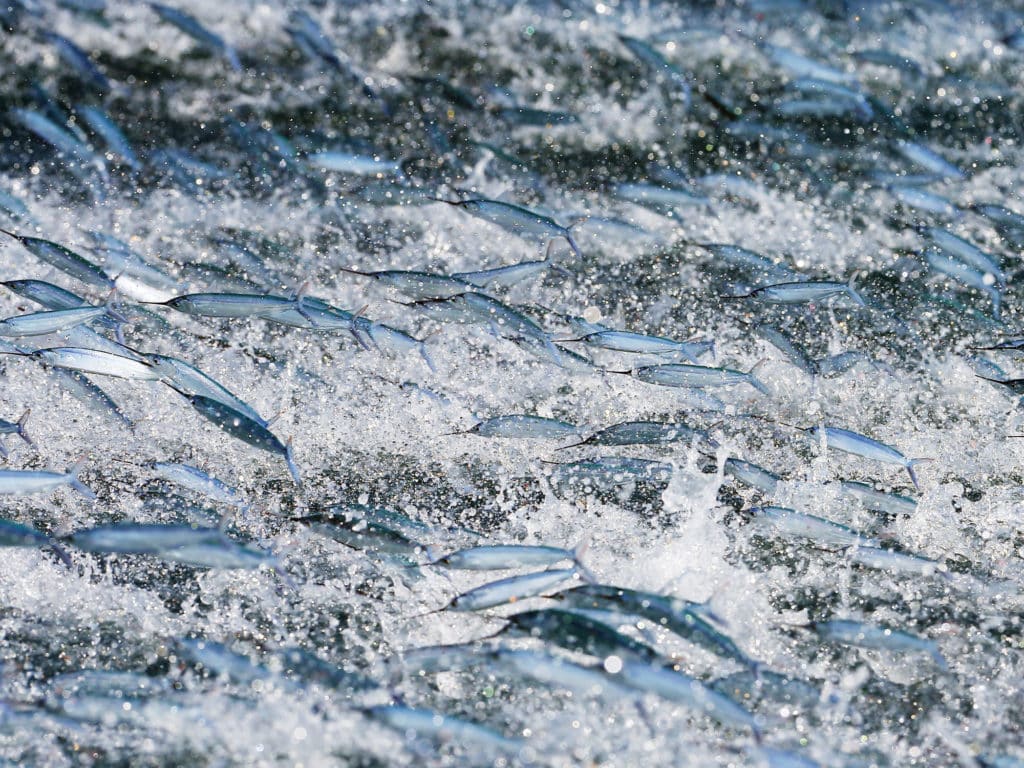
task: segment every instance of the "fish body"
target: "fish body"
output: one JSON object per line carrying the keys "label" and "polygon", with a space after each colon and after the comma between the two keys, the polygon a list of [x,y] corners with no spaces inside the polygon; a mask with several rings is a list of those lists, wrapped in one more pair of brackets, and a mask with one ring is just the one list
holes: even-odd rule
{"label": "fish body", "polygon": [[746,728],[759,735],[760,728],[753,714],[728,697],[684,673],[668,668],[624,658],[616,679],[629,686],[671,701],[675,701],[702,712],[727,727]]}
{"label": "fish body", "polygon": [[930,655],[941,669],[948,669],[947,664],[935,642],[901,630],[854,620],[844,620],[835,619],[811,623],[811,627],[821,638],[831,642],[853,645],[865,648],[904,652],[922,652]]}
{"label": "fish body", "polygon": [[510,738],[472,722],[422,709],[415,709],[399,705],[382,705],[369,708],[363,711],[367,716],[388,726],[403,734],[415,733],[444,742],[453,742],[467,747],[472,745],[474,749],[496,750],[505,753],[517,753],[526,745],[522,739]]}
{"label": "fish body", "polygon": [[234,48],[226,43],[221,37],[208,29],[192,16],[182,11],[160,3],[150,2],[149,7],[164,21],[174,26],[200,44],[215,53],[224,57],[235,71],[242,71],[242,65]]}
{"label": "fish body", "polygon": [[298,469],[293,460],[290,445],[281,442],[266,426],[220,401],[203,395],[191,394],[178,390],[192,405],[196,411],[226,433],[254,447],[282,457],[286,462],[297,487],[302,485]]}
{"label": "fish body", "polygon": [[77,467],[65,473],[49,471],[23,470],[0,470],[0,495],[13,495],[17,496],[30,495],[49,492],[61,486],[69,486],[90,500],[95,500],[96,494],[78,479],[78,471]]}
{"label": "fish body", "polygon": [[746,298],[773,304],[797,304],[821,302],[837,296],[845,295],[852,299],[857,306],[865,306],[865,303],[853,286],[853,279],[848,283],[825,281],[805,281],[781,283],[760,287],[743,296],[731,296],[726,298]]}
{"label": "fish body", "polygon": [[569,228],[559,225],[554,219],[523,207],[501,201],[480,198],[458,201],[444,201],[465,211],[473,216],[495,224],[518,236],[535,236],[548,239],[557,238],[564,238],[578,258],[584,258]]}
{"label": "fish body", "polygon": [[744,484],[770,495],[775,493],[778,483],[783,480],[780,476],[760,466],[734,457],[727,458],[722,470]]}
{"label": "fish body", "polygon": [[485,584],[457,596],[447,605],[448,610],[461,611],[477,611],[517,602],[523,599],[539,595],[551,590],[567,581],[577,578],[579,574],[578,568],[546,570],[510,577]]}
{"label": "fish body", "polygon": [[537,566],[551,566],[564,561],[577,561],[581,553],[577,550],[568,550],[563,548],[538,545],[484,545],[455,551],[437,558],[431,563],[459,570],[498,570]]}
{"label": "fish body", "polygon": [[141,381],[158,381],[162,374],[152,366],[133,357],[124,356],[106,351],[74,347],[58,347],[35,350],[31,356],[50,366],[90,374],[94,374]]}
{"label": "fish body", "polygon": [[763,394],[769,395],[770,391],[765,384],[749,373],[728,369],[686,364],[673,363],[654,366],[645,366],[634,369],[632,373],[634,377],[647,383],[663,386],[701,388],[705,387],[732,386],[740,384],[747,384]]}
{"label": "fish body", "polygon": [[80,255],[61,245],[44,239],[20,235],[1,229],[0,231],[15,239],[27,250],[39,259],[90,286],[106,290],[114,289],[114,281],[99,267]]}
{"label": "fish body", "polygon": [[155,474],[160,478],[197,492],[218,502],[241,508],[247,508],[248,504],[238,491],[220,480],[204,472],[196,467],[184,464],[168,462],[154,462],[151,467]]}
{"label": "fish body", "polygon": [[766,528],[774,532],[789,536],[803,538],[823,544],[841,548],[861,546],[879,547],[881,543],[876,539],[866,537],[854,530],[840,524],[788,508],[773,506],[753,508],[749,510],[758,528]]}
{"label": "fish body", "polygon": [[514,414],[491,418],[480,422],[469,429],[467,433],[487,437],[517,439],[558,439],[580,435],[581,428],[560,420],[523,414]]}
{"label": "fish body", "polygon": [[47,335],[67,330],[77,326],[97,320],[110,314],[109,307],[93,307],[89,306],[70,309],[52,310],[15,316],[0,320],[0,336],[17,338]]}
{"label": "fish body", "polygon": [[816,426],[805,431],[817,438],[824,436],[826,447],[880,462],[905,467],[915,488],[920,488],[914,468],[917,464],[930,459],[909,459],[894,448],[864,435],[841,428],[825,426]]}

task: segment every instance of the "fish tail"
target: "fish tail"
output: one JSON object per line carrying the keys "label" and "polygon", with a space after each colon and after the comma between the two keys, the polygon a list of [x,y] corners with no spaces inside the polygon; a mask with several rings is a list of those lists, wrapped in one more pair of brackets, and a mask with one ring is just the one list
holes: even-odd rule
{"label": "fish tail", "polygon": [[232,47],[228,47],[225,52],[225,55],[232,69],[237,72],[241,72],[243,68],[236,50]]}
{"label": "fish tail", "polygon": [[583,255],[576,241],[567,227],[564,236],[577,258],[583,260]]}
{"label": "fish tail", "polygon": [[72,561],[70,555],[67,550],[58,543],[58,542],[51,540],[49,544],[50,547],[64,565],[70,569],[72,566]]}
{"label": "fish tail", "polygon": [[583,563],[583,558],[588,552],[591,542],[589,535],[575,545],[571,551],[576,570],[583,579],[585,581],[591,584],[599,584],[600,582],[593,572]]}
{"label": "fish tail", "polygon": [[747,373],[747,382],[758,391],[767,396],[771,396],[771,390],[761,381],[751,373]]}
{"label": "fish tail", "polygon": [[915,470],[916,465],[929,462],[934,461],[934,458],[915,458],[908,461],[906,467],[909,476],[915,488],[919,491],[921,490]]}
{"label": "fish tail", "polygon": [[79,465],[75,465],[69,472],[70,477],[69,482],[69,486],[84,496],[89,500],[92,501],[97,499],[97,494],[79,480],[77,476]]}
{"label": "fish tail", "polygon": [[554,364],[560,367],[563,366],[562,357],[559,351],[552,341],[549,335],[545,334],[543,338],[543,344]]}
{"label": "fish tail", "polygon": [[298,468],[294,461],[292,446],[292,438],[289,438],[285,446],[285,459],[290,473],[297,487],[301,490],[302,488],[302,482]]}
{"label": "fish tail", "polygon": [[427,349],[425,342],[421,341],[418,346],[421,357],[422,357],[433,374],[437,374],[438,370]]}
{"label": "fish tail", "polygon": [[856,281],[860,275],[860,271],[855,271],[851,276],[847,284],[847,291],[851,298],[861,307],[867,307],[866,303],[862,297],[856,289]]}
{"label": "fish tail", "polygon": [[36,447],[34,443],[26,431],[25,426],[31,413],[31,408],[27,408],[17,422],[17,433],[26,443],[34,448]]}

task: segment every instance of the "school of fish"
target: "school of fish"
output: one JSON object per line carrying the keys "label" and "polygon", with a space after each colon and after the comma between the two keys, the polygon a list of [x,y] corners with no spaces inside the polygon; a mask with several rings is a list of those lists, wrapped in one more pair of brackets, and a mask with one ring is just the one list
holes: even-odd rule
{"label": "school of fish", "polygon": [[0,765],[581,766],[1024,766],[1024,411],[1024,291],[1024,12],[995,4],[762,0],[710,3],[639,0],[464,2],[9,0],[0,4],[0,500]]}

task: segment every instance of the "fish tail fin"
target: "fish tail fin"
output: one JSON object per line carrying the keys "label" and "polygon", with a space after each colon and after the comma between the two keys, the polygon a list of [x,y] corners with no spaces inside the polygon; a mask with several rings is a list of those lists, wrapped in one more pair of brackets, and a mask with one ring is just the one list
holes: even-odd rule
{"label": "fish tail fin", "polygon": [[755,376],[755,372],[767,362],[768,362],[769,358],[763,358],[754,364],[746,374],[748,383],[761,393],[770,396],[771,392],[767,386]]}
{"label": "fish tail fin", "polygon": [[564,236],[570,247],[578,259],[584,260],[583,255],[575,239],[572,235],[568,228],[567,228]]}
{"label": "fish tail fin", "polygon": [[[434,565],[439,563],[444,556],[444,553],[434,545],[427,545],[424,550],[429,562],[426,565]],[[416,564],[416,567],[420,567],[420,564]]]}
{"label": "fish tail fin", "polygon": [[595,574],[582,562],[590,547],[591,541],[590,537],[585,537],[578,543],[574,547],[571,551],[576,570],[583,580],[591,584],[596,584],[600,583]]}
{"label": "fish tail fin", "polygon": [[96,500],[97,496],[95,492],[79,480],[78,475],[85,463],[85,459],[81,458],[67,471],[68,481],[68,485],[91,501]]}
{"label": "fish tail fin", "polygon": [[856,282],[862,273],[858,270],[853,272],[847,284],[847,291],[851,298],[861,307],[867,307],[866,303],[856,288]]}
{"label": "fish tail fin", "polygon": [[428,351],[424,341],[420,341],[418,346],[420,354],[423,359],[432,373],[437,374],[438,372],[437,368]]}
{"label": "fish tail fin", "polygon": [[24,412],[19,419],[17,423],[17,434],[31,447],[36,448],[35,444],[28,434],[25,427],[28,419],[31,413],[31,408],[26,408]]}
{"label": "fish tail fin", "polygon": [[66,567],[71,568],[73,564],[70,555],[67,550],[54,540],[50,540],[49,546]]}
{"label": "fish tail fin", "polygon": [[292,446],[292,439],[290,436],[285,445],[285,459],[290,473],[297,487],[301,490],[303,486],[297,465],[295,464]]}
{"label": "fish tail fin", "polygon": [[928,457],[930,458],[915,458],[908,461],[906,468],[909,476],[915,488],[919,491],[921,490],[915,470],[915,468],[918,464],[931,462],[936,459]]}
{"label": "fish tail fin", "polygon": [[562,367],[562,356],[558,349],[554,344],[549,334],[544,334],[543,341],[543,346],[556,366]]}

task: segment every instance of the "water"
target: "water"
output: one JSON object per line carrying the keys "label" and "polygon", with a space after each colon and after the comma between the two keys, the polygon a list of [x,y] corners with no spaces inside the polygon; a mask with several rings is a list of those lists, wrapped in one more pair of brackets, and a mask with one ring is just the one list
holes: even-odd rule
{"label": "water", "polygon": [[[1012,765],[1021,762],[1021,444],[1022,420],[1014,393],[975,375],[1015,377],[1015,354],[972,350],[1017,334],[1020,231],[971,212],[972,204],[995,203],[1021,212],[1020,52],[1012,46],[1020,11],[981,5],[878,4],[452,3],[311,4],[306,10],[335,43],[343,72],[303,51],[286,32],[289,8],[278,4],[176,2],[238,50],[243,72],[138,4],[109,0],[101,14],[46,2],[11,15],[0,69],[6,106],[42,110],[35,82],[66,112],[75,104],[102,105],[143,160],[135,174],[113,155],[79,168],[12,118],[3,120],[0,189],[25,202],[33,220],[6,215],[1,226],[54,241],[94,258],[87,230],[117,236],[170,279],[117,278],[125,305],[204,290],[311,295],[424,339],[435,373],[415,349],[390,356],[362,348],[349,334],[288,327],[262,319],[196,319],[157,306],[124,330],[131,348],[181,357],[225,385],[289,439],[304,482],[297,490],[282,460],[225,435],[164,384],[95,377],[135,426],[74,395],[33,359],[5,358],[0,415],[12,421],[31,406],[28,429],[38,451],[7,435],[8,468],[65,469],[81,461],[81,480],[100,495],[94,504],[69,489],[6,500],[3,516],[56,536],[117,521],[216,525],[227,509],[155,479],[145,462],[182,460],[238,487],[252,506],[227,518],[228,536],[277,555],[282,571],[198,568],[144,555],[91,555],[73,550],[70,571],[42,548],[3,549],[0,756],[13,764],[58,765],[880,765]],[[500,574],[428,568],[336,543],[292,519],[336,503],[384,506],[432,527],[416,535],[434,554],[483,542],[578,546],[598,581],[708,603],[728,636],[763,669],[762,677],[634,616],[614,617],[623,633],[654,646],[683,671],[720,688],[758,716],[764,741],[658,696],[591,698],[539,683],[484,656],[439,673],[396,667],[398,655],[423,646],[471,642],[502,629],[500,616],[553,603],[537,597],[484,614],[427,613]],[[558,341],[581,338],[561,315],[675,339],[715,340],[717,355],[700,363],[753,372],[771,393],[765,397],[746,384],[706,390],[721,401],[581,365],[557,367],[539,350],[475,325],[437,322],[397,302],[409,299],[340,268],[466,272],[544,257],[548,237],[521,237],[442,202],[463,196],[515,202],[572,226],[583,258],[555,238],[549,272],[494,295],[526,312]],[[677,421],[707,430],[717,448],[698,443],[555,449],[578,440],[493,440],[463,433],[482,419],[516,412],[561,419],[593,431],[626,420]],[[937,565],[926,575],[857,565],[855,552],[753,526],[749,508],[772,503],[843,524]],[[799,276],[845,282],[855,271],[867,310],[840,299],[809,306],[719,300],[784,278],[726,265],[704,243],[743,245]],[[995,256],[1009,276],[999,323],[987,294],[927,269],[916,224],[943,226]],[[928,173],[895,150],[898,138],[921,143],[966,174],[920,187],[958,207],[954,219],[897,202],[889,174]],[[525,745],[498,752],[465,734],[433,739],[367,716],[368,708],[397,703],[475,722]],[[757,38],[841,70],[845,85],[871,96],[870,120],[844,101],[785,86],[803,73],[771,62]],[[886,625],[935,642],[948,672],[925,651],[860,648],[821,640],[810,624],[832,618]],[[833,451],[798,429],[823,423],[859,432],[918,458],[919,494],[903,468]],[[100,303],[107,297],[52,268],[9,239],[0,252],[0,275],[49,280]],[[554,465],[606,456],[659,460],[673,470],[607,484]],[[309,169],[302,156],[333,150],[401,161],[401,173],[377,178]],[[817,361],[853,350],[863,359],[837,375],[809,376],[754,330],[769,323]],[[660,181],[709,200],[655,211],[614,197],[615,183]],[[917,500],[913,514],[881,515],[840,494],[838,479],[866,482]],[[64,34],[87,52],[115,86],[103,97],[36,31]],[[757,463],[783,478],[769,496],[722,473],[729,455]],[[689,108],[672,74],[632,56],[617,35],[647,40],[694,87]],[[564,343],[610,372],[667,361]],[[843,114],[782,120],[770,105],[799,98]],[[882,49],[906,58],[900,67],[857,62],[853,52]],[[3,317],[40,307],[4,291]],[[536,640],[508,638],[504,647],[554,649]],[[89,345],[51,335],[26,346]],[[514,106],[569,114],[537,117]]]}

